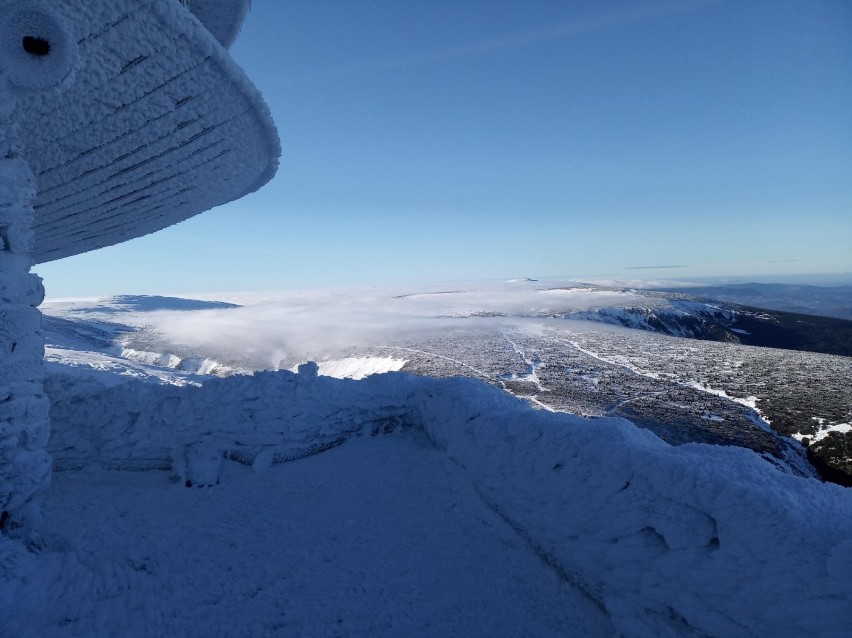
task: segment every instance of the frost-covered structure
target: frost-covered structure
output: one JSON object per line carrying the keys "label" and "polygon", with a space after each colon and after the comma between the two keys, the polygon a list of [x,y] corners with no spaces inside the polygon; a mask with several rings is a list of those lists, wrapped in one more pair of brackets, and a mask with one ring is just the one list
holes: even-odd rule
{"label": "frost-covered structure", "polygon": [[256,190],[274,175],[280,150],[276,129],[261,96],[224,49],[235,39],[248,7],[248,0],[0,0],[0,319],[0,507],[4,520],[21,507],[49,477],[47,402],[42,389],[42,344],[37,306],[44,296],[40,280],[28,272],[32,264],[77,254],[150,233]]}

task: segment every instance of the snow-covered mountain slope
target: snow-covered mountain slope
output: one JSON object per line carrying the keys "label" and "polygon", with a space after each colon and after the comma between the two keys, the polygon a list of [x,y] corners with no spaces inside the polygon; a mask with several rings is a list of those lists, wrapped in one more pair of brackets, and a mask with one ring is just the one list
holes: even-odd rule
{"label": "snow-covered mountain slope", "polygon": [[[584,319],[677,336],[699,339],[840,355],[852,357],[852,321],[835,318],[805,315],[753,307],[687,295],[680,292],[666,292],[632,289],[621,289],[616,291],[626,296],[619,303],[598,305],[586,310],[569,309],[555,315],[567,318]],[[585,294],[600,294],[601,289],[591,288]],[[542,291],[546,293],[559,293],[562,289]],[[567,294],[574,294],[576,289],[566,289]]]}
{"label": "snow-covered mountain slope", "polygon": [[[852,611],[852,491],[787,474],[746,449],[691,444],[674,447],[621,419],[588,419],[531,409],[523,402],[473,379],[431,379],[396,373],[355,381],[316,376],[316,366],[304,365],[299,375],[284,371],[211,380],[196,388],[128,381],[110,386],[76,374],[53,378],[48,386],[54,399],[52,448],[60,470],[46,496],[44,538],[28,537],[31,552],[12,539],[0,535],[0,617],[5,636],[134,635],[409,635],[841,636]],[[185,489],[186,485],[219,484],[206,489]]]}
{"label": "snow-covered mountain slope", "polygon": [[[64,371],[75,369],[88,375],[97,375],[105,383],[115,383],[126,377],[145,379],[159,383],[198,384],[201,380],[197,375],[215,375],[222,376],[249,371],[222,364],[208,357],[178,356],[168,352],[155,352],[145,349],[137,336],[146,333],[145,316],[150,313],[170,311],[184,312],[234,308],[239,306],[224,302],[144,295],[122,295],[100,300],[58,301],[47,304],[44,309],[45,357],[49,371],[58,367]],[[128,347],[128,339],[137,334],[136,347]]]}
{"label": "snow-covered mountain slope", "polygon": [[706,286],[685,286],[663,289],[672,292],[684,293],[698,297],[725,301],[749,306],[795,313],[830,317],[852,320],[852,285],[819,286],[799,284],[761,283],[750,283]]}

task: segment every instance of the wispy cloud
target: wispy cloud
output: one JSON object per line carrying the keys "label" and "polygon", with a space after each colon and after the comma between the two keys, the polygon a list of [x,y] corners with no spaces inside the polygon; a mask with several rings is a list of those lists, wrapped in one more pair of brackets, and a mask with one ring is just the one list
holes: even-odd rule
{"label": "wispy cloud", "polygon": [[381,60],[365,66],[362,70],[373,70],[397,68],[464,57],[494,53],[506,50],[517,49],[638,23],[649,22],[670,16],[695,11],[717,3],[722,0],[664,0],[653,2],[633,3],[621,8],[597,13],[568,22],[523,32],[479,40],[443,49]]}
{"label": "wispy cloud", "polygon": [[701,286],[701,282],[689,280],[655,279],[648,279],[643,278],[639,279],[592,279],[587,282],[591,284],[604,287],[623,288],[649,289],[668,288],[679,288]]}
{"label": "wispy cloud", "polygon": [[690,267],[687,265],[644,265],[642,266],[635,266],[625,267],[624,270],[646,270],[669,269],[677,269]]}

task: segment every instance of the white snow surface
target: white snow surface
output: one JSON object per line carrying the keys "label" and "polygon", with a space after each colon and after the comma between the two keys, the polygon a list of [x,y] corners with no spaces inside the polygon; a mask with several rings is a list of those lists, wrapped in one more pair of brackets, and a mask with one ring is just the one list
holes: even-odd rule
{"label": "white snow surface", "polygon": [[832,432],[845,433],[852,432],[852,423],[833,423],[825,424],[826,419],[813,417],[817,421],[816,434],[812,435],[808,434],[798,433],[791,435],[799,441],[808,438],[812,441],[817,442],[829,436]]}
{"label": "white snow surface", "polygon": [[349,357],[341,359],[323,361],[318,364],[318,374],[341,379],[348,378],[359,380],[374,374],[397,371],[401,370],[408,360],[390,357],[362,356],[360,357]]}
{"label": "white snow surface", "polygon": [[[844,636],[852,610],[852,491],[780,472],[748,450],[695,444],[673,447],[622,419],[588,419],[536,410],[496,389],[473,379],[429,379],[393,372],[356,381],[319,376],[309,365],[301,375],[284,371],[209,380],[200,387],[150,384],[131,379],[111,385],[56,364],[47,379],[54,427],[50,444],[59,471],[43,500],[42,540],[29,538],[31,552],[16,540],[0,536],[0,627],[4,636],[304,635],[417,636],[617,635],[636,636]],[[212,487],[186,489],[186,480]]]}
{"label": "white snow surface", "polygon": [[[50,534],[74,535],[74,552],[25,557],[55,571],[56,583],[47,591],[48,607],[35,586],[19,587],[11,628],[35,627],[38,636],[459,636],[505,636],[507,627],[519,627],[519,635],[558,635],[568,626],[588,635],[612,635],[612,624],[591,600],[547,570],[509,526],[490,511],[458,465],[417,436],[393,435],[377,438],[356,438],[333,450],[259,473],[238,464],[228,464],[218,487],[199,490],[170,485],[164,472],[59,474],[45,504]],[[48,616],[33,626],[33,616]],[[108,524],[92,525],[92,517]]]}
{"label": "white snow surface", "polygon": [[771,431],[770,422],[767,416],[761,411],[757,405],[758,397],[751,395],[743,398],[730,395],[723,390],[711,387],[705,383],[695,382],[687,382],[686,385],[693,387],[698,390],[706,392],[740,404],[749,408],[757,417],[751,420],[761,428],[767,431]]}

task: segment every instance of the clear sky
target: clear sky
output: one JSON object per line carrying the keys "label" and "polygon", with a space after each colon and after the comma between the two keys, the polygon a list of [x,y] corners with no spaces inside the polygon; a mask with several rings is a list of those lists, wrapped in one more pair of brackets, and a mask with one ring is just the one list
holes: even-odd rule
{"label": "clear sky", "polygon": [[51,296],[256,290],[518,277],[691,278],[852,272],[852,1],[695,0],[604,2],[469,0],[396,1],[388,0],[255,0],[232,54],[265,95],[282,136],[283,154],[277,177],[260,192],[145,238],[36,267]]}

